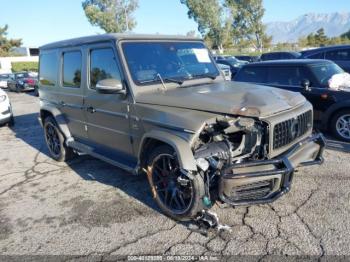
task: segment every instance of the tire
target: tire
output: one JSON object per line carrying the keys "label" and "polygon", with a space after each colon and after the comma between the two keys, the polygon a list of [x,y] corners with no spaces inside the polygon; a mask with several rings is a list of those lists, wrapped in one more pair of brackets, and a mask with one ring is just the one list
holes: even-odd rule
{"label": "tire", "polygon": [[39,95],[38,86],[35,86],[34,89],[34,96],[39,97]]}
{"label": "tire", "polygon": [[16,87],[15,91],[16,93],[20,93],[19,87],[16,83]]}
{"label": "tire", "polygon": [[13,127],[15,124],[14,116],[11,116],[11,118],[9,122],[8,121],[8,126],[11,127]]}
{"label": "tire", "polygon": [[58,126],[55,120],[52,116],[50,116],[44,119],[44,128],[45,140],[51,157],[55,160],[59,162],[62,162],[67,161],[72,158],[74,154],[73,150],[65,145],[65,138],[64,136],[58,127]]}
{"label": "tire", "polygon": [[330,128],[333,135],[337,138],[341,140],[346,142],[350,142],[350,109],[346,109],[338,112],[332,117],[331,122]]}
{"label": "tire", "polygon": [[[174,151],[170,146],[162,145],[154,149],[149,156],[147,167],[149,171],[147,175],[153,196],[157,204],[164,214],[176,220],[185,221],[193,219],[198,213],[204,209],[203,198],[205,195],[205,190],[203,178],[198,174],[193,174],[194,178],[193,181],[180,172],[178,160]],[[168,171],[160,172],[160,166],[164,159],[169,159],[167,167],[171,166],[174,171]],[[188,183],[185,185],[180,185],[179,178],[181,178],[182,183]],[[172,194],[175,189],[177,191],[175,198]]]}

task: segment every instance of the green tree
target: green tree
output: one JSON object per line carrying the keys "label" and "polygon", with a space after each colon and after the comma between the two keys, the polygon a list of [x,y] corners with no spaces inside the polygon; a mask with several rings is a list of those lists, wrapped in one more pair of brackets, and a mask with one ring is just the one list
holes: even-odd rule
{"label": "green tree", "polygon": [[133,15],[134,11],[138,8],[138,0],[84,0],[82,4],[83,8],[88,19],[91,24],[95,26],[98,26],[106,32],[109,33],[121,33],[125,32],[130,31],[136,26],[136,21]]}
{"label": "green tree", "polygon": [[264,43],[270,45],[272,38],[265,34],[266,28],[262,21],[265,11],[263,5],[262,0],[226,0],[226,5],[230,10],[233,20],[233,33],[234,37],[244,40],[248,40],[256,49],[262,52],[264,47]]}
{"label": "green tree", "polygon": [[20,39],[8,39],[7,37],[8,31],[8,25],[3,26],[5,27],[0,27],[0,57],[8,56],[11,55],[11,50],[12,48],[21,46],[22,42],[22,40]]}
{"label": "green tree", "polygon": [[203,38],[207,39],[207,43],[211,43],[213,48],[217,48],[222,52],[224,48],[225,43],[229,42],[231,38],[231,30],[232,24],[229,18],[226,14],[224,6],[220,0],[208,0],[204,1],[200,0],[180,0],[182,4],[186,5],[188,9],[188,17],[194,20],[198,25],[198,30],[201,34]]}
{"label": "green tree", "polygon": [[316,32],[315,39],[316,45],[322,46],[326,44],[327,44],[328,40],[329,40],[327,36],[326,37],[325,32],[323,28],[321,28]]}

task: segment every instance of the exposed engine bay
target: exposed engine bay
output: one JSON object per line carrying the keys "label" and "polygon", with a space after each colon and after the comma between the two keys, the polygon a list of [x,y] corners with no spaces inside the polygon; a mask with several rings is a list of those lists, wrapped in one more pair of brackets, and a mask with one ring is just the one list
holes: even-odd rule
{"label": "exposed engine bay", "polygon": [[221,119],[217,119],[212,123],[207,123],[206,125],[200,134],[194,146],[194,155],[198,169],[212,180],[216,175],[220,175],[220,171],[229,165],[241,163],[250,160],[265,160],[268,153],[268,137],[266,124],[262,122],[249,118],[233,118],[225,117]]}

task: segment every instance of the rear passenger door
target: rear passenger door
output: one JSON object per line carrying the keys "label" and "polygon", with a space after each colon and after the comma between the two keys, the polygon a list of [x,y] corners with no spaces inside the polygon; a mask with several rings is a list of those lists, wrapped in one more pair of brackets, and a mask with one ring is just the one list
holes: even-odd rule
{"label": "rear passenger door", "polygon": [[115,49],[111,43],[90,45],[87,50],[88,58],[88,80],[84,105],[87,122],[87,126],[89,142],[97,153],[123,164],[131,165],[136,161],[133,156],[133,150],[131,142],[129,123],[129,96],[124,94],[103,94],[96,91],[96,85],[100,80],[109,79],[116,79],[124,83],[120,63]]}
{"label": "rear passenger door", "polygon": [[87,138],[85,127],[85,117],[83,109],[83,102],[84,96],[82,76],[83,72],[83,51],[79,48],[75,48],[71,49],[63,49],[60,53],[60,75],[58,99],[60,111],[62,112],[67,121],[68,127],[73,137],[78,140],[85,139]]}

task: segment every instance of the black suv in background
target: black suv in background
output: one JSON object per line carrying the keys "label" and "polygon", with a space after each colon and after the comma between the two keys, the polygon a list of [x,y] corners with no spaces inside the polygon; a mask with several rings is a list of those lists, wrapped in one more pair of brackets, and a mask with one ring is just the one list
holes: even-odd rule
{"label": "black suv in background", "polygon": [[307,60],[299,59],[297,60],[284,60],[256,63],[252,63],[244,66],[234,77],[234,81],[256,83],[302,93],[313,105],[314,109],[314,119],[321,129],[330,131],[338,138],[345,141],[350,142],[350,92],[332,89],[328,87],[328,81],[333,75],[345,72],[340,67],[331,61],[323,60]]}
{"label": "black suv in background", "polygon": [[314,49],[301,52],[302,56],[302,58],[313,59],[325,59],[333,61],[346,71],[350,73],[350,45],[341,45],[337,46],[331,46]]}
{"label": "black suv in background", "polygon": [[292,59],[297,59],[301,57],[301,54],[297,52],[272,52],[270,53],[265,53],[261,55],[260,60],[263,61],[275,60]]}

